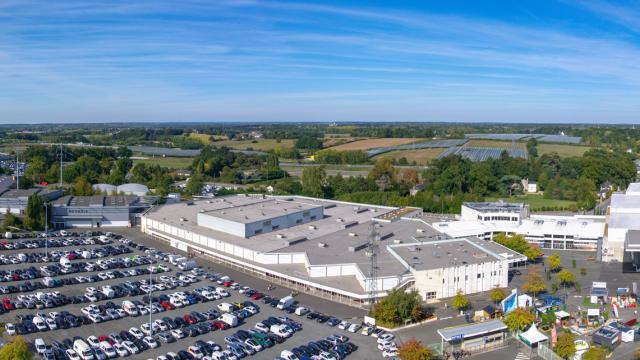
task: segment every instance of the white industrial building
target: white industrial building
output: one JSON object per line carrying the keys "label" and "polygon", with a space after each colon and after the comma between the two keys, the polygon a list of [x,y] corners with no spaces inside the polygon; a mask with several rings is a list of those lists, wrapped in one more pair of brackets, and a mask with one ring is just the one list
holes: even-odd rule
{"label": "white industrial building", "polygon": [[[449,237],[436,231],[423,219],[421,210],[414,208],[396,208],[290,196],[285,197],[269,196],[234,195],[211,199],[157,206],[141,216],[141,230],[155,238],[167,242],[172,246],[191,253],[206,255],[220,261],[295,288],[352,304],[364,304],[373,296],[384,296],[387,291],[401,287],[415,287],[425,299],[432,300],[450,296],[459,289],[471,293],[488,290],[496,286],[505,286],[509,264],[526,260],[523,256],[494,243],[481,240],[450,240],[459,252],[450,257],[444,249],[440,260],[431,251],[408,255],[412,249],[426,247]],[[371,276],[371,253],[369,245],[375,237],[378,248],[376,277]],[[458,279],[462,271],[481,273],[482,282],[465,282]],[[427,278],[417,281],[416,274],[430,278],[438,277],[438,283],[447,285],[434,290]],[[413,256],[424,259],[420,267],[412,261]],[[453,245],[442,242],[436,246],[448,247]]]}
{"label": "white industrial building", "polygon": [[603,240],[605,225],[605,216],[588,216],[578,215],[570,216],[530,215],[528,206],[524,204],[510,204],[503,202],[493,203],[463,203],[460,218],[452,221],[437,221],[432,224],[434,229],[452,238],[477,237],[487,240],[492,239],[494,235],[501,233],[512,234],[521,234],[530,242],[538,245],[544,249],[596,251]]}
{"label": "white industrial building", "polygon": [[605,239],[602,251],[604,261],[631,261],[636,264],[636,268],[640,266],[640,262],[638,258],[640,254],[640,242],[637,231],[640,230],[640,183],[632,183],[628,187],[625,193],[615,193],[611,195],[610,205],[607,212],[607,225],[605,233]]}
{"label": "white industrial building", "polygon": [[124,195],[143,196],[147,195],[150,191],[146,185],[134,183],[130,183],[117,186],[103,183],[95,184],[91,187],[95,191],[105,195]]}

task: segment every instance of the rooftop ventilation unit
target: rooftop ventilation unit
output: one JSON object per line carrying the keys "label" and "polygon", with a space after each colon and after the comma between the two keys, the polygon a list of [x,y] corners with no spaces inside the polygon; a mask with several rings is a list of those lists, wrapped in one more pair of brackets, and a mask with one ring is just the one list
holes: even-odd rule
{"label": "rooftop ventilation unit", "polygon": [[366,242],[363,243],[351,246],[348,247],[348,251],[351,252],[356,252],[361,250],[367,248],[369,244]]}
{"label": "rooftop ventilation unit", "polygon": [[279,239],[283,239],[287,237],[283,234],[278,234],[275,236]]}
{"label": "rooftop ventilation unit", "polygon": [[336,221],[339,222],[344,222],[344,219],[340,218],[337,218]]}
{"label": "rooftop ventilation unit", "polygon": [[426,231],[425,229],[419,228],[416,230],[418,233],[425,233]]}
{"label": "rooftop ventilation unit", "polygon": [[353,232],[349,232],[349,237],[354,237],[358,236],[357,234]]}
{"label": "rooftop ventilation unit", "polygon": [[395,244],[401,244],[402,242],[402,240],[398,239],[394,239],[393,242]]}
{"label": "rooftop ventilation unit", "polygon": [[184,222],[188,220],[187,219],[183,217],[182,218],[181,216],[180,221]]}
{"label": "rooftop ventilation unit", "polygon": [[326,243],[319,242],[321,243],[318,243],[318,247],[320,248],[324,248],[328,246],[327,245]]}
{"label": "rooftop ventilation unit", "polygon": [[356,225],[359,223],[356,221],[352,221],[350,222],[345,223],[341,226],[345,229]]}
{"label": "rooftop ventilation unit", "polygon": [[314,225],[309,225],[308,228],[310,230],[314,230],[318,228]]}
{"label": "rooftop ventilation unit", "polygon": [[328,209],[336,207],[336,204],[334,203],[328,203],[330,204],[325,204],[324,207],[326,209]]}

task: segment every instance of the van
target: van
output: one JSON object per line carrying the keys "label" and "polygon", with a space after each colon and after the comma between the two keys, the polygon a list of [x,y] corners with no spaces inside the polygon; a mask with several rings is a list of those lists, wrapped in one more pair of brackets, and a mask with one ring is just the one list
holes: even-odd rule
{"label": "van", "polygon": [[132,302],[128,300],[126,300],[122,302],[122,307],[125,312],[130,316],[135,316],[139,315],[137,306]]}
{"label": "van", "polygon": [[65,230],[60,230],[60,235],[63,236],[68,236],[68,232]]}
{"label": "van", "polygon": [[231,327],[234,327],[238,325],[238,317],[234,315],[230,314],[222,314],[218,319],[226,323]]}
{"label": "van", "polygon": [[183,271],[186,271],[194,269],[197,266],[195,261],[191,260],[192,261],[186,261],[180,262],[177,267]]}
{"label": "van", "polygon": [[74,341],[73,345],[73,349],[78,355],[82,360],[93,360],[94,358],[93,352],[88,344],[83,340],[78,339]]}
{"label": "van", "polygon": [[43,339],[41,338],[37,338],[34,343],[35,347],[36,350],[38,354],[43,354],[47,349]]}
{"label": "van", "polygon": [[293,304],[295,300],[294,299],[292,296],[287,296],[279,300],[277,307],[278,309],[282,310],[286,308],[287,308]]}
{"label": "van", "polygon": [[217,305],[217,306],[220,311],[228,313],[232,312],[234,309],[234,305],[224,302]]}

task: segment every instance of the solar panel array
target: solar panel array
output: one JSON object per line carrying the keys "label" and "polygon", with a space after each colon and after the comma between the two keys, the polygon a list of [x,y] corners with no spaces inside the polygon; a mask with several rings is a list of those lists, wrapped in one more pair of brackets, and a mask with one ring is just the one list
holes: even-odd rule
{"label": "solar panel array", "polygon": [[370,157],[378,155],[384,153],[392,151],[405,150],[415,150],[431,148],[448,148],[452,146],[457,146],[462,145],[469,140],[463,139],[446,139],[444,140],[436,140],[423,142],[419,143],[398,145],[394,146],[374,148],[367,151],[367,155]]}
{"label": "solar panel array", "polygon": [[503,151],[505,151],[512,157],[517,157],[527,159],[528,157],[526,150],[520,149],[473,147],[459,147],[455,146],[449,148],[437,157],[439,158],[443,158],[450,155],[458,155],[475,162],[484,161],[490,159],[499,159]]}
{"label": "solar panel array", "polygon": [[540,134],[465,134],[466,139],[481,139],[494,140],[517,141],[525,141],[531,138],[535,138],[539,141],[544,142],[565,143],[572,144],[578,144],[582,142],[582,137],[560,135]]}

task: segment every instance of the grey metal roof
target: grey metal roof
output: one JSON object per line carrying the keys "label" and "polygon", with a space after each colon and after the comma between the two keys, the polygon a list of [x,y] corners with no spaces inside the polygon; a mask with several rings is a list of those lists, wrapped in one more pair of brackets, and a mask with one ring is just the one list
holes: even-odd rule
{"label": "grey metal roof", "polygon": [[495,319],[483,322],[482,322],[439,329],[437,331],[444,341],[450,341],[455,338],[460,337],[465,339],[488,334],[508,329],[507,326],[500,320]]}
{"label": "grey metal roof", "polygon": [[463,205],[478,211],[485,212],[520,212],[527,206],[522,203],[511,203],[498,201],[496,202],[467,202],[463,203]]}

